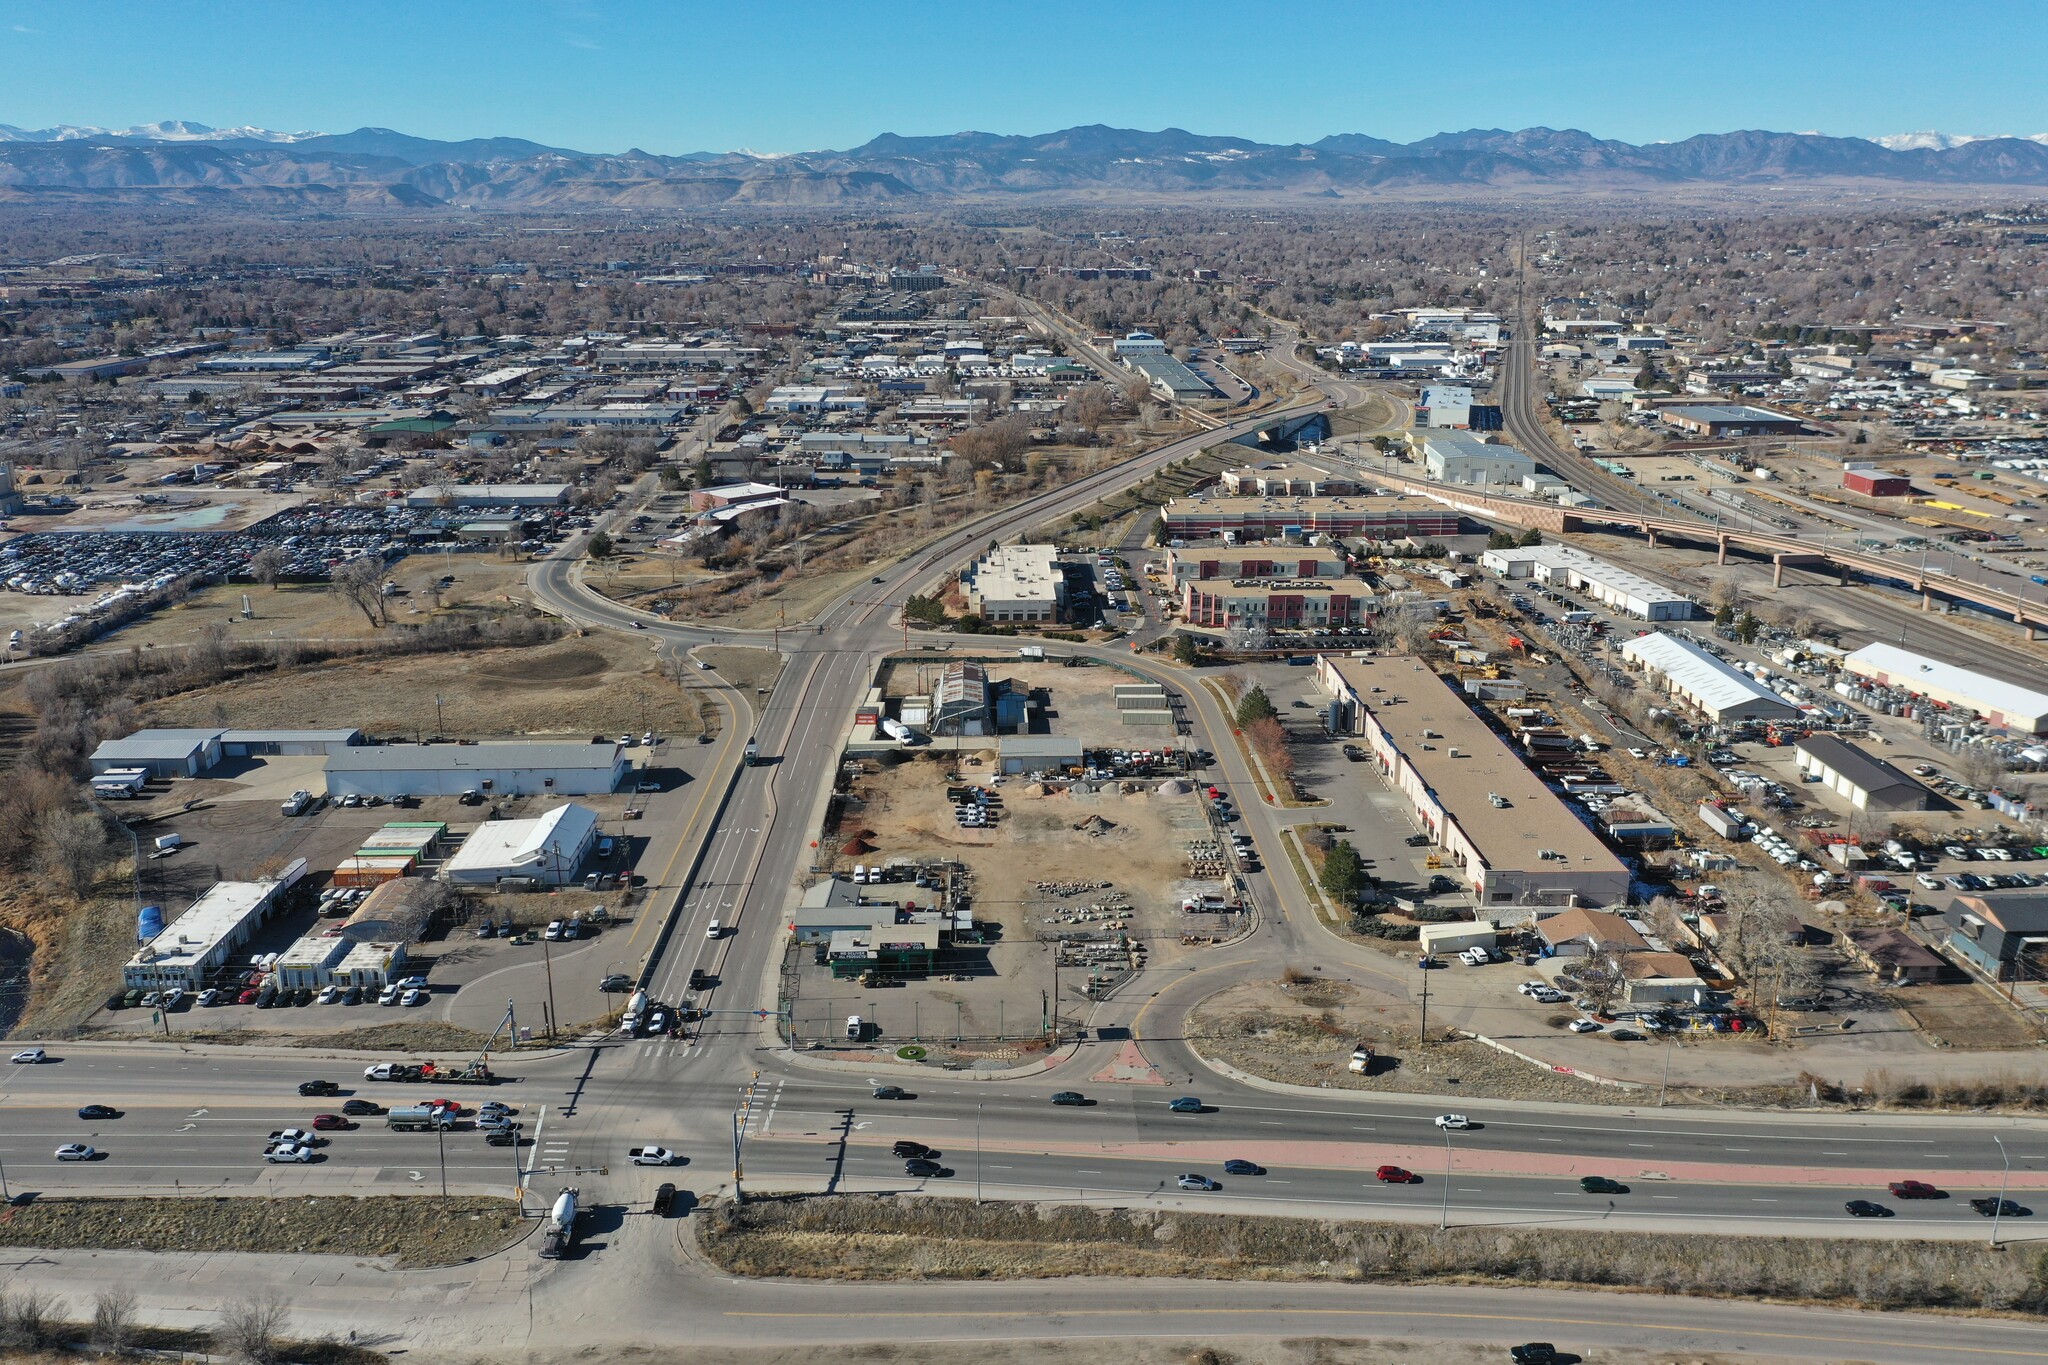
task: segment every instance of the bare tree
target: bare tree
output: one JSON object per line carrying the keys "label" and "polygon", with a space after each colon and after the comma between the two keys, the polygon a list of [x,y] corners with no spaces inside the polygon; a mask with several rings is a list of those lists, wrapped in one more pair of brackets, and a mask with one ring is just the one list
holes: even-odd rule
{"label": "bare tree", "polygon": [[383,592],[385,563],[374,555],[364,555],[337,566],[330,571],[329,590],[338,594],[360,609],[374,629],[386,623],[386,607]]}
{"label": "bare tree", "polygon": [[277,1365],[282,1353],[282,1335],[289,1322],[290,1308],[284,1297],[275,1290],[228,1305],[223,1311],[214,1333],[215,1345],[219,1350],[251,1365]]}
{"label": "bare tree", "polygon": [[131,1342],[135,1325],[137,1297],[133,1289],[117,1287],[100,1292],[95,1298],[91,1335],[93,1345],[104,1352],[116,1355],[125,1354]]}
{"label": "bare tree", "polygon": [[250,561],[249,571],[254,580],[266,587],[274,589],[287,564],[287,557],[279,546],[266,546],[255,554]]}
{"label": "bare tree", "polygon": [[89,893],[110,859],[106,828],[98,816],[86,811],[53,811],[44,815],[37,823],[36,863],[39,871],[64,886],[75,896],[82,898]]}
{"label": "bare tree", "polygon": [[1971,786],[1983,790],[1997,788],[2006,771],[2005,761],[1995,748],[1987,744],[1973,744],[1961,750],[1956,756],[1954,765],[1959,776]]}

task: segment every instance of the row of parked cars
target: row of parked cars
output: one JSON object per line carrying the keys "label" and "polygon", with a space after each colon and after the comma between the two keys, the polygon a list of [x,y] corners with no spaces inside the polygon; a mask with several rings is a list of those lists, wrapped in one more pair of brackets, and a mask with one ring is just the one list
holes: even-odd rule
{"label": "row of parked cars", "polygon": [[323,988],[286,988],[266,979],[257,984],[208,988],[193,994],[175,986],[161,991],[136,988],[110,995],[105,1006],[111,1010],[141,1007],[169,1011],[186,1007],[189,1002],[203,1008],[242,1004],[263,1009],[337,1004],[355,1006],[374,998],[379,1005],[411,1007],[426,1004],[430,995],[425,977],[413,976],[379,987],[329,985]]}

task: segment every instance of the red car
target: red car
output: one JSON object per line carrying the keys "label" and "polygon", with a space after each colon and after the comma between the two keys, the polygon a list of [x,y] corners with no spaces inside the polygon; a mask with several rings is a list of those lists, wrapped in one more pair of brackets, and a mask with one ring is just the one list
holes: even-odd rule
{"label": "red car", "polygon": [[1943,1191],[1923,1181],[1909,1179],[1891,1182],[1888,1187],[1891,1194],[1898,1199],[1934,1199],[1943,1197]]}
{"label": "red car", "polygon": [[316,1115],[311,1119],[311,1128],[316,1131],[327,1130],[344,1130],[353,1128],[355,1125],[341,1115],[325,1113]]}
{"label": "red car", "polygon": [[1377,1168],[1376,1175],[1377,1180],[1383,1183],[1416,1183],[1419,1178],[1406,1169],[1392,1165],[1383,1165]]}
{"label": "red car", "polygon": [[458,1115],[461,1113],[461,1107],[457,1102],[446,1099],[435,1099],[428,1102],[429,1107],[435,1109],[443,1109],[451,1111]]}
{"label": "red car", "polygon": [[243,990],[237,997],[237,1003],[246,1005],[254,1002],[260,993],[258,989],[252,987]]}

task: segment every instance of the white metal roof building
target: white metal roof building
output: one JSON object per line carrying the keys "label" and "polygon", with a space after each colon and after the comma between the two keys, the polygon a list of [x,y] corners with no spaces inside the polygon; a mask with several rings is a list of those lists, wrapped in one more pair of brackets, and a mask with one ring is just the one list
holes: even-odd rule
{"label": "white metal roof building", "polygon": [[1694,612],[1693,600],[1633,571],[1616,566],[1568,546],[1542,545],[1530,547],[1486,550],[1480,557],[1481,566],[1507,579],[1526,578],[1582,592],[1609,607],[1646,620],[1690,620]]}
{"label": "white metal roof building", "polygon": [[1850,653],[1843,662],[1847,671],[1891,687],[1899,688],[1948,706],[1968,708],[1998,725],[2027,734],[2048,733],[2048,694],[1886,644],[1871,643]]}
{"label": "white metal roof building", "polygon": [[1719,659],[1693,641],[1658,631],[1625,641],[1619,650],[1626,661],[1659,679],[1672,696],[1691,705],[1713,721],[1790,719],[1798,715],[1798,708],[1768,688]]}
{"label": "white metal roof building", "polygon": [[597,837],[598,816],[590,809],[570,802],[534,819],[492,821],[481,825],[443,864],[440,875],[448,882],[473,885],[494,885],[503,878],[530,877],[549,885],[571,884]]}
{"label": "white metal roof building", "polygon": [[490,506],[559,506],[568,503],[571,485],[564,483],[550,484],[467,484],[429,485],[408,493],[403,500],[409,507],[435,507],[445,500],[451,505],[463,507]]}
{"label": "white metal roof building", "polygon": [[160,933],[141,947],[123,970],[124,985],[132,989],[163,989],[175,986],[195,991],[204,988],[207,978],[221,968],[234,949],[242,945],[277,906],[283,894],[303,875],[304,863],[299,860],[284,878],[269,881],[216,883]]}
{"label": "white metal roof building", "polygon": [[615,742],[589,743],[520,740],[462,744],[400,744],[348,747],[330,753],[326,767],[326,793],[331,797],[355,795],[399,796],[458,795],[471,790],[492,795],[595,794],[614,791],[629,767],[624,752]]}

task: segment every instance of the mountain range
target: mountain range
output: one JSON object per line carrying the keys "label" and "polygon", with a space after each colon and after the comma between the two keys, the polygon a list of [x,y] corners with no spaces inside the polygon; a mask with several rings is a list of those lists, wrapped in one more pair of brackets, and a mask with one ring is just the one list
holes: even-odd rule
{"label": "mountain range", "polygon": [[966,132],[937,136],[881,135],[858,147],[773,156],[750,153],[591,153],[508,137],[440,141],[367,126],[348,133],[284,132],[167,121],[119,130],[66,126],[31,131],[0,124],[0,200],[194,202],[286,207],[575,209],[580,208],[695,208],[719,205],[808,206],[959,198],[1182,199],[1218,197],[1361,199],[1401,190],[1506,191],[1535,187],[1649,190],[1697,185],[2048,186],[2048,134],[2029,138],[1913,133],[1878,140],[1745,130],[1638,145],[1569,129],[1469,130],[1402,143],[1351,132],[1297,145],[1093,125],[1033,136]]}

